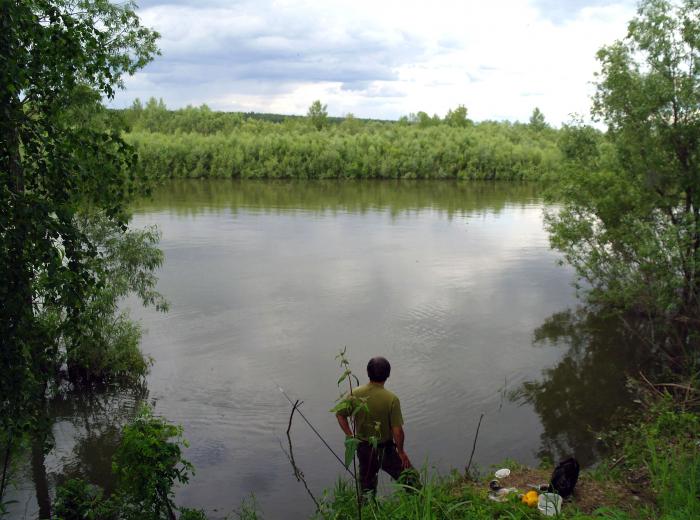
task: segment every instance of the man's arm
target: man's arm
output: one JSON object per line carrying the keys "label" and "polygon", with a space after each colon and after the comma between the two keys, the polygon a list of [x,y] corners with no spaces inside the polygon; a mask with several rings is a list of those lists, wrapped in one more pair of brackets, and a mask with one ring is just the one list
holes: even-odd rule
{"label": "man's arm", "polygon": [[413,467],[407,455],[404,450],[404,442],[405,436],[404,431],[402,426],[392,426],[392,433],[394,442],[396,446],[397,452],[401,460],[403,469],[407,469]]}
{"label": "man's arm", "polygon": [[336,417],[341,429],[345,434],[346,436],[351,437],[353,436],[353,433],[350,427],[347,417],[343,416],[344,415],[337,414]]}

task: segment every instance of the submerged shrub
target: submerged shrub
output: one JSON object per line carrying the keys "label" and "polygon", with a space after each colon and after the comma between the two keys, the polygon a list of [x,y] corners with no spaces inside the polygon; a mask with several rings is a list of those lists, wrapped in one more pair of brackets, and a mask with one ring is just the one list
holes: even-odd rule
{"label": "submerged shrub", "polygon": [[175,484],[187,484],[194,467],[182,457],[182,448],[186,443],[182,436],[182,427],[171,424],[159,417],[154,416],[148,407],[144,407],[134,421],[124,428],[121,443],[114,458],[113,470],[117,477],[119,493],[124,504],[135,514],[134,518],[158,520],[162,518],[171,518],[177,508],[173,500]]}

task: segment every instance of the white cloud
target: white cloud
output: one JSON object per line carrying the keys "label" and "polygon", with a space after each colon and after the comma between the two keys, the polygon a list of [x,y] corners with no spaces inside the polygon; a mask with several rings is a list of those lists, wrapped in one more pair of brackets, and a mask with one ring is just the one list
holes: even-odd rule
{"label": "white cloud", "polygon": [[163,56],[127,82],[128,91],[119,94],[115,105],[126,105],[135,97],[162,97],[170,107],[204,103],[219,109],[303,114],[313,99],[321,98],[334,116],[353,111],[356,116],[390,118],[421,110],[442,115],[459,104],[467,105],[471,118],[525,120],[537,105],[552,123],[567,121],[570,113],[588,114],[598,48],[623,36],[635,9],[630,0],[555,3],[545,0],[503,0],[488,2],[437,1],[423,2],[361,0],[316,2],[299,0],[224,2],[193,2],[149,2],[140,12],[144,23],[161,31]]}

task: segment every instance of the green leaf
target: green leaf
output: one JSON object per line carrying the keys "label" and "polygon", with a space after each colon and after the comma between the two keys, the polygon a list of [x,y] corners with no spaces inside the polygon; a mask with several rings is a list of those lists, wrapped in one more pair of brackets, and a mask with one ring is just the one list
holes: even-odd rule
{"label": "green leaf", "polygon": [[330,411],[332,413],[337,413],[341,411],[347,410],[350,406],[350,404],[348,401],[344,400],[336,404]]}
{"label": "green leaf", "polygon": [[359,439],[352,437],[347,437],[345,440],[345,465],[347,469],[352,461],[354,456],[361,441]]}
{"label": "green leaf", "polygon": [[359,404],[354,407],[351,415],[354,417],[355,416],[360,412],[370,413],[369,412],[369,408],[367,404],[366,403],[363,403]]}
{"label": "green leaf", "polygon": [[339,387],[341,383],[350,375],[351,375],[351,371],[346,369],[338,380],[337,384]]}
{"label": "green leaf", "polygon": [[370,436],[368,441],[371,446],[376,450],[378,446],[378,438],[375,436]]}

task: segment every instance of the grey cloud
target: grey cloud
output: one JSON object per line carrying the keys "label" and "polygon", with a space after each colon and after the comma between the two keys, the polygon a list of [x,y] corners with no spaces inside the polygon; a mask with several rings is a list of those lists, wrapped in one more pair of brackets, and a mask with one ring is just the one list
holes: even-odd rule
{"label": "grey cloud", "polygon": [[288,61],[283,59],[271,58],[252,60],[248,58],[242,59],[232,58],[211,59],[200,61],[178,60],[161,60],[148,68],[148,72],[158,83],[171,88],[175,87],[195,84],[207,80],[244,81],[248,80],[290,82],[323,81],[348,83],[355,85],[375,80],[392,80],[396,76],[391,70],[376,63],[362,64],[326,59]]}
{"label": "grey cloud", "polygon": [[398,98],[407,96],[404,92],[390,84],[382,84],[378,86],[370,82],[364,81],[345,82],[341,86],[341,90],[349,91],[351,92],[360,94],[367,98]]}
{"label": "grey cloud", "polygon": [[361,92],[367,90],[372,83],[368,81],[350,81],[348,82],[344,82],[341,86],[341,90],[349,91],[354,92]]}
{"label": "grey cloud", "polygon": [[[349,27],[339,18],[335,24],[325,21],[323,10],[278,9],[276,5],[259,2],[190,1],[180,0],[148,0],[140,2],[142,12],[155,19],[154,25],[162,34],[162,54],[142,74],[155,88],[152,95],[177,100],[198,98],[205,102],[213,93],[260,93],[261,86],[267,86],[267,91],[288,92],[298,84],[308,82],[340,82],[345,90],[359,90],[373,97],[402,95],[386,89],[367,89],[372,81],[390,81],[396,78],[395,68],[412,60],[426,52],[408,32],[386,35],[379,31],[372,32],[372,27]],[[125,104],[136,96],[124,93],[118,100]],[[246,86],[245,91],[232,90]]]}

